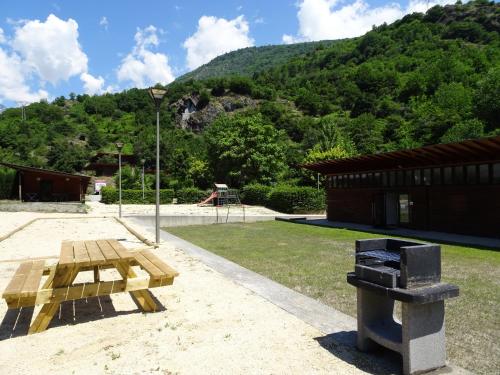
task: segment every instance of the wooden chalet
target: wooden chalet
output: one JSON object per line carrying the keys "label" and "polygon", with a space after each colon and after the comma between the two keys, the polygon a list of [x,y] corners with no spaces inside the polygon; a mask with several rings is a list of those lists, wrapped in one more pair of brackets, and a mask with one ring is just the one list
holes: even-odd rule
{"label": "wooden chalet", "polygon": [[79,201],[84,201],[87,188],[91,177],[85,175],[68,173],[8,163],[0,162],[0,165],[13,169],[17,171],[14,183],[12,189],[11,198],[29,202],[56,202]]}

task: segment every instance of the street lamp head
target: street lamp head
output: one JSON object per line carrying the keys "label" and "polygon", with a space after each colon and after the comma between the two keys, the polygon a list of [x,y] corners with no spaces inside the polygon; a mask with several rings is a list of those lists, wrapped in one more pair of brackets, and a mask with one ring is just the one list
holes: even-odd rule
{"label": "street lamp head", "polygon": [[124,145],[123,142],[116,142],[115,144],[119,152],[121,151]]}
{"label": "street lamp head", "polygon": [[159,107],[167,92],[165,89],[157,88],[150,88],[149,90],[149,94],[152,99],[156,105],[158,107]]}
{"label": "street lamp head", "polygon": [[144,165],[146,160],[145,159],[141,159],[141,164]]}

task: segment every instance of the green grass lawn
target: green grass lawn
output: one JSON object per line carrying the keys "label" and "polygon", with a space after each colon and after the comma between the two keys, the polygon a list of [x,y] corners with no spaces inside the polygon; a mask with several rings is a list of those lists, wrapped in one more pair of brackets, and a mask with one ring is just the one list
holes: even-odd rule
{"label": "green grass lawn", "polygon": [[[319,300],[351,316],[356,317],[356,289],[346,283],[346,273],[354,270],[354,240],[378,237],[384,237],[368,233],[341,229],[325,228],[275,221],[250,224],[230,224],[214,226],[196,226],[165,228],[171,233],[302,293]],[[442,280],[460,286],[460,297],[446,301],[447,344],[448,357],[451,362],[478,373],[496,373],[500,367],[500,251],[459,246],[442,245]]]}

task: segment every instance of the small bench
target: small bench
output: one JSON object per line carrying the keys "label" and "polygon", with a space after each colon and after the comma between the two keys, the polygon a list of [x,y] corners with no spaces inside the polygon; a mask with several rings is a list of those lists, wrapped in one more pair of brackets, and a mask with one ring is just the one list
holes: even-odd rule
{"label": "small bench", "polygon": [[[173,282],[174,278],[180,274],[164,262],[149,250],[143,250],[136,253],[134,257],[138,265],[148,273],[153,280],[160,280],[163,285],[169,285]],[[168,281],[171,281],[170,284],[168,284]],[[166,284],[162,282],[167,282]]]}
{"label": "small bench", "polygon": [[3,293],[2,297],[7,300],[16,300],[20,301],[35,297],[36,298],[41,280],[44,272],[45,260],[35,260],[21,263],[9,284]]}

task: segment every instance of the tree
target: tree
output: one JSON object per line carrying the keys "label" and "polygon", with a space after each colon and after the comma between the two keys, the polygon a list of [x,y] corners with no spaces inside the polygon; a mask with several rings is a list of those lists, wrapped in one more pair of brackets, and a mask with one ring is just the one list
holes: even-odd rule
{"label": "tree", "polygon": [[217,182],[226,182],[237,187],[253,182],[269,184],[278,180],[279,176],[285,170],[285,162],[284,158],[285,152],[282,140],[283,134],[266,121],[261,114],[251,114],[243,113],[231,117],[223,116],[214,121],[205,134],[208,150],[208,159]]}
{"label": "tree", "polygon": [[442,136],[440,141],[444,143],[457,142],[468,139],[472,139],[479,138],[484,136],[484,124],[480,121],[476,119],[471,119],[460,122],[455,125],[447,130],[445,134]]}
{"label": "tree", "polygon": [[490,69],[485,77],[478,83],[478,89],[474,98],[475,111],[478,117],[486,123],[488,128],[492,130],[499,127],[500,111],[500,67]]}
{"label": "tree", "polygon": [[78,145],[68,143],[67,141],[61,140],[53,143],[47,156],[48,163],[53,169],[64,172],[72,173],[81,171],[88,161],[88,154],[84,148]]}

